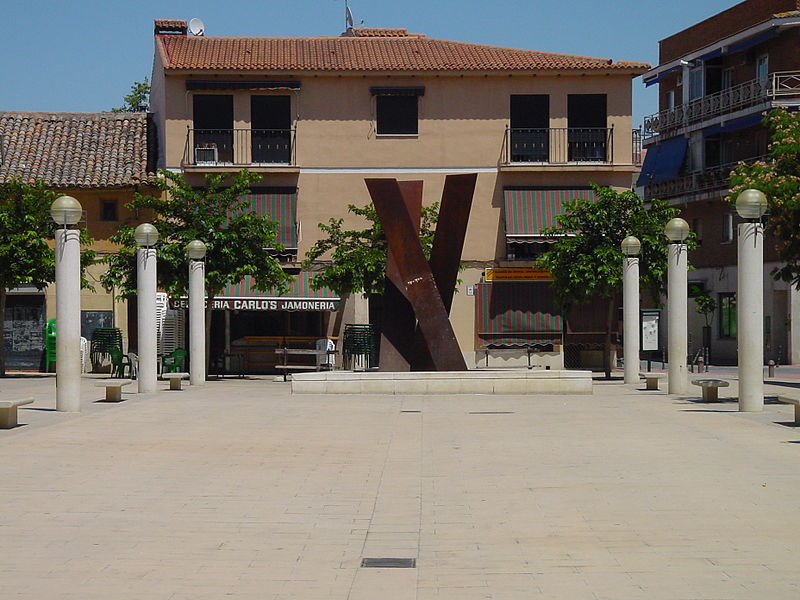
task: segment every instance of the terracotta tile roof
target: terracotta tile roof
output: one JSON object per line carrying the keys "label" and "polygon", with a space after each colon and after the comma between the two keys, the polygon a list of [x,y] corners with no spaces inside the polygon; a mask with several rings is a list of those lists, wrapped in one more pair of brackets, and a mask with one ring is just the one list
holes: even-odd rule
{"label": "terracotta tile roof", "polygon": [[156,34],[163,33],[175,33],[186,34],[188,29],[187,21],[182,19],[156,19],[154,22],[154,30]]}
{"label": "terracotta tile roof", "polygon": [[411,37],[422,38],[427,37],[423,34],[409,33],[406,28],[379,28],[357,27],[352,27],[342,34],[342,37]]}
{"label": "terracotta tile roof", "polygon": [[56,188],[104,188],[127,187],[148,181],[148,119],[145,113],[62,113],[0,112],[0,182],[18,174],[28,182],[39,179]]}
{"label": "terracotta tile roof", "polygon": [[[391,30],[372,28],[354,28],[341,37],[276,38],[201,37],[172,35],[156,35],[156,46],[166,70],[214,70],[296,72],[465,72],[611,71],[626,71],[638,75],[649,69],[650,65],[636,62],[614,62],[608,59],[557,54],[427,38],[418,34],[400,34],[405,30]],[[355,35],[359,31],[367,31],[366,35]]]}

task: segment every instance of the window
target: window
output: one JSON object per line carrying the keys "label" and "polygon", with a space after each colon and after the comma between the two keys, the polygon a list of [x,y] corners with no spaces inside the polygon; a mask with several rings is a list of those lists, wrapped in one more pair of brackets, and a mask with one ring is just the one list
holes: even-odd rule
{"label": "window", "polygon": [[291,96],[277,95],[253,95],[251,99],[251,150],[253,163],[284,163],[289,164],[291,160]]}
{"label": "window", "polygon": [[703,86],[704,69],[702,65],[691,69],[689,73],[689,101],[694,100],[702,97],[704,93]]}
{"label": "window", "polygon": [[733,241],[734,237],[733,218],[733,214],[729,213],[723,215],[722,232],[722,243],[729,243]]}
{"label": "window", "polygon": [[719,338],[735,338],[737,334],[737,318],[736,297],[736,293],[719,293]]}
{"label": "window", "polygon": [[217,162],[223,162],[232,163],[234,159],[233,152],[233,95],[193,95],[193,127],[195,153],[194,157],[196,163],[201,163],[213,164]]}
{"label": "window", "polygon": [[549,122],[549,95],[510,95],[510,126],[511,162],[549,162],[549,141],[550,137]]}
{"label": "window", "polygon": [[691,228],[692,232],[694,232],[698,246],[702,245],[703,235],[703,224],[702,219],[698,218],[692,219]]}
{"label": "window", "polygon": [[608,157],[607,100],[606,94],[569,94],[568,99],[567,115],[568,127],[568,161],[573,162],[605,162]]}
{"label": "window", "polygon": [[118,221],[118,206],[116,200],[102,200],[100,207],[100,221],[111,221],[113,222]]}
{"label": "window", "polygon": [[416,95],[376,95],[377,135],[418,135],[418,99]]}
{"label": "window", "polygon": [[675,107],[675,90],[667,90],[665,97],[665,105],[666,110],[673,110]]}
{"label": "window", "polygon": [[757,58],[756,67],[756,79],[760,82],[766,82],[769,77],[769,59],[768,55],[762,55]]}
{"label": "window", "polygon": [[727,68],[723,69],[721,77],[721,87],[723,90],[732,88],[734,84],[734,68]]}

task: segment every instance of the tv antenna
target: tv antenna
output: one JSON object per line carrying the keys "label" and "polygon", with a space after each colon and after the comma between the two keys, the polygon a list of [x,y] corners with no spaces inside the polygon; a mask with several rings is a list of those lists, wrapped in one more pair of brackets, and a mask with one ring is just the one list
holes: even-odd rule
{"label": "tv antenna", "polygon": [[[354,19],[353,14],[349,6],[348,0],[345,0],[344,5],[345,3],[345,25],[346,29],[354,27]],[[359,24],[361,26],[364,22],[362,19]]]}
{"label": "tv antenna", "polygon": [[190,33],[194,36],[203,36],[205,32],[205,28],[204,24],[202,20],[198,18],[191,18],[188,23],[188,29]]}

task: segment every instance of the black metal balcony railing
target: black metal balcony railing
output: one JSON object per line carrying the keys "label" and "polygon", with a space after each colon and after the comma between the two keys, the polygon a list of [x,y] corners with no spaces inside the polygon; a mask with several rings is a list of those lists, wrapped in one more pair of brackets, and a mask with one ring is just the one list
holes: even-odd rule
{"label": "black metal balcony railing", "polygon": [[761,155],[719,165],[707,167],[703,170],[683,175],[671,180],[645,186],[645,199],[651,199],[655,198],[666,199],[681,196],[699,194],[707,192],[726,190],[730,187],[730,173],[739,162],[751,163],[765,159],[767,155]]}
{"label": "black metal balcony railing", "polygon": [[534,163],[561,164],[581,162],[609,162],[613,154],[613,128],[550,128],[536,129],[508,128],[506,131],[505,164],[522,163]]}
{"label": "black metal balcony railing", "polygon": [[294,129],[188,129],[183,164],[196,166],[280,164],[289,165],[294,164]]}
{"label": "black metal balcony railing", "polygon": [[800,96],[800,72],[796,71],[771,73],[768,79],[761,80],[755,79],[721,91],[657,113],[644,118],[643,137],[647,139],[675,131],[679,128],[699,123],[708,119],[758,105],[787,96]]}

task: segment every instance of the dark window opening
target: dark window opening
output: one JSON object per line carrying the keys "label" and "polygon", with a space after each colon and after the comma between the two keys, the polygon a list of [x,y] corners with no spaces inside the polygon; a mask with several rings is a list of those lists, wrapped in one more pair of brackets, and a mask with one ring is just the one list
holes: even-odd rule
{"label": "dark window opening", "polygon": [[705,62],[705,94],[710,95],[718,92],[723,89],[723,80],[722,57],[710,60]]}
{"label": "dark window opening", "polygon": [[291,97],[282,95],[251,96],[251,123],[252,163],[291,163]]}
{"label": "dark window opening", "polygon": [[378,135],[418,135],[418,96],[376,96],[377,131]]}
{"label": "dark window opening", "polygon": [[512,261],[532,261],[536,260],[546,252],[551,249],[551,244],[542,242],[531,243],[509,242],[506,244],[507,260]]}
{"label": "dark window opening", "polygon": [[607,123],[607,96],[603,94],[569,94],[568,99],[568,161],[573,162],[605,162],[608,156],[609,146]]}
{"label": "dark window opening", "polygon": [[737,335],[737,318],[736,293],[719,293],[719,336],[722,338],[735,338]]}
{"label": "dark window opening", "polygon": [[550,134],[549,95],[512,95],[510,99],[511,149],[511,162],[549,162],[550,146],[549,142]]}
{"label": "dark window opening", "polygon": [[193,95],[193,114],[195,157],[196,161],[209,163],[220,162],[233,163],[233,95]]}
{"label": "dark window opening", "polygon": [[705,140],[705,168],[717,167],[723,163],[722,157],[723,153],[723,147],[720,136],[708,137]]}
{"label": "dark window opening", "polygon": [[103,221],[111,221],[113,222],[118,221],[118,206],[117,201],[113,200],[105,200],[101,202],[101,210],[100,219]]}

